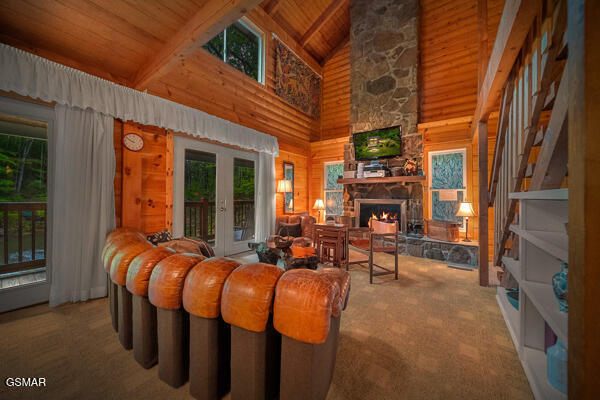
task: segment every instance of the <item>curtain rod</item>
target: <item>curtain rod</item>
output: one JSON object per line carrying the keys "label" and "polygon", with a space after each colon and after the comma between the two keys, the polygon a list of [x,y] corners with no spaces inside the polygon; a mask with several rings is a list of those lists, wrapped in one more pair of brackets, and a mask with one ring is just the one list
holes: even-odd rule
{"label": "curtain rod", "polygon": [[283,41],[276,33],[272,32],[271,33],[273,38],[277,39],[282,44],[297,57],[315,73],[318,77],[322,79],[324,77],[319,73],[312,67],[300,56]]}

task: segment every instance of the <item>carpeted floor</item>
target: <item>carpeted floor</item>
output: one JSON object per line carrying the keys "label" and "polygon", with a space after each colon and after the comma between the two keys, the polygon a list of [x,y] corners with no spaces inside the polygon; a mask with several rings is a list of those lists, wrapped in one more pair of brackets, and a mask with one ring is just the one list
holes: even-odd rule
{"label": "carpeted floor", "polygon": [[[373,285],[369,285],[367,269],[356,265],[351,269],[352,285],[348,307],[343,315],[336,368],[328,399],[529,399],[533,396],[495,299],[495,289],[478,287],[477,272],[457,270],[432,260],[401,256],[399,281],[394,281],[392,276],[378,277]],[[146,371],[136,364],[130,351],[123,350],[111,326],[107,298],[83,303],[66,305],[52,309],[42,305],[0,315],[0,399],[188,399],[189,383],[175,390],[158,380],[156,367]],[[45,377],[48,387],[24,389],[6,387],[3,383],[7,377]],[[386,264],[393,260],[390,256],[380,255],[379,261]]]}

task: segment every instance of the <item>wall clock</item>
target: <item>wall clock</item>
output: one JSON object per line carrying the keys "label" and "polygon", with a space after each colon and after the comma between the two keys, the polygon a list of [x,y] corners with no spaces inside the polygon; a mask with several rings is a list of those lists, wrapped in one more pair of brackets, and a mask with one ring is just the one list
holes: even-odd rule
{"label": "wall clock", "polygon": [[126,148],[131,151],[135,151],[135,152],[139,151],[143,148],[144,144],[143,138],[139,135],[134,133],[129,133],[123,136],[123,143]]}

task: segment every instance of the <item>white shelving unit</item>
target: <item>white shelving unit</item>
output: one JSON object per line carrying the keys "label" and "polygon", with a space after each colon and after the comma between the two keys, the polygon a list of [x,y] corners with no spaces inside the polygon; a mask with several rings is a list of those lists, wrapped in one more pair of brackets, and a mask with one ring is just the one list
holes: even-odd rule
{"label": "white shelving unit", "polygon": [[502,262],[518,282],[520,290],[518,311],[508,302],[505,288],[497,287],[497,300],[536,399],[564,399],[568,397],[552,387],[547,380],[547,361],[544,346],[546,323],[567,347],[568,345],[568,314],[560,311],[552,286],[552,276],[561,270],[561,261],[568,262],[568,238],[566,227],[568,220],[568,189],[549,190],[511,193],[508,198],[519,199],[519,225],[511,226],[511,230],[519,236],[519,260],[504,256]]}

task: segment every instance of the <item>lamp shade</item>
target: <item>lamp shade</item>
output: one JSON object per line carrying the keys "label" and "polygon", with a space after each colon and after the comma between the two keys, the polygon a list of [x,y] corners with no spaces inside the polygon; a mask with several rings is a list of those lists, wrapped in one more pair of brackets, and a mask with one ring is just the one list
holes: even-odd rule
{"label": "lamp shade", "polygon": [[313,209],[318,210],[324,210],[325,208],[325,207],[324,203],[322,199],[316,199],[315,203],[313,207]]}
{"label": "lamp shade", "polygon": [[457,213],[456,216],[463,217],[468,217],[475,216],[475,214],[471,203],[469,202],[461,202]]}
{"label": "lamp shade", "polygon": [[291,193],[292,189],[291,180],[283,179],[284,180],[279,180],[277,186],[277,192],[280,193]]}

